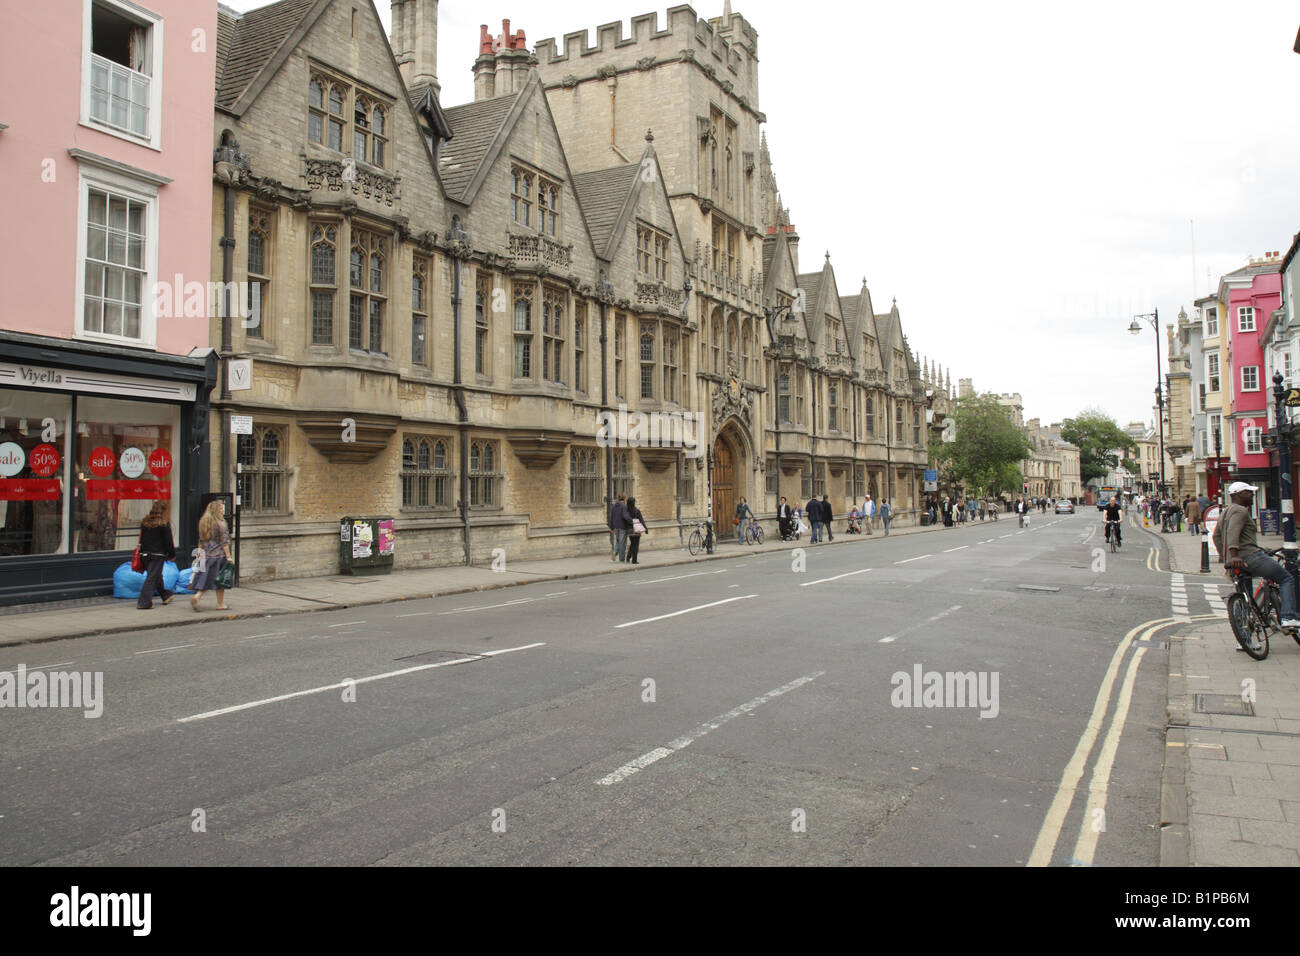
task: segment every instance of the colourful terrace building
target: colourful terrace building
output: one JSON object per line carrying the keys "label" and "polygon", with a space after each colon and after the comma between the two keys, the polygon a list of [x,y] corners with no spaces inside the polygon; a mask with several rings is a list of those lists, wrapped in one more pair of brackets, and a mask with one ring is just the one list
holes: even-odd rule
{"label": "colourful terrace building", "polygon": [[1270,466],[1270,458],[1261,441],[1268,426],[1268,406],[1272,399],[1271,383],[1265,381],[1265,362],[1260,339],[1268,318],[1281,302],[1281,260],[1278,253],[1271,253],[1221,277],[1218,300],[1225,305],[1223,321],[1227,333],[1229,378],[1223,387],[1230,388],[1231,402],[1224,438],[1230,441],[1234,465],[1234,480],[1246,481],[1262,489],[1255,502],[1258,508],[1278,508],[1279,492],[1276,477]]}

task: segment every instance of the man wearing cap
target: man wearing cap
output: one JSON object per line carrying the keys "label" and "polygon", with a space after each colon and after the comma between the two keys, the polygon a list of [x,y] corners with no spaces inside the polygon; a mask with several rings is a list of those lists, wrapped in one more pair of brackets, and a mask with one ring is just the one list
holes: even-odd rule
{"label": "man wearing cap", "polygon": [[1282,565],[1271,558],[1257,545],[1257,525],[1250,512],[1254,496],[1254,487],[1244,482],[1235,482],[1229,486],[1228,492],[1231,502],[1224,513],[1221,522],[1224,529],[1223,536],[1227,559],[1226,566],[1231,569],[1243,569],[1253,577],[1261,577],[1275,582],[1280,585],[1282,628],[1300,628],[1300,620],[1297,616],[1297,600],[1295,579]]}

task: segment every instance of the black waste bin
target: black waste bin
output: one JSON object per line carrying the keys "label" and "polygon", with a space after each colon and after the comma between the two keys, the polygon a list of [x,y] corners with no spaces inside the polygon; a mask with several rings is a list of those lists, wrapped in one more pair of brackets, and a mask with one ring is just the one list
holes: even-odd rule
{"label": "black waste bin", "polygon": [[339,547],[340,574],[367,575],[388,574],[392,570],[395,547],[395,534],[393,518],[385,516],[353,516],[340,518]]}

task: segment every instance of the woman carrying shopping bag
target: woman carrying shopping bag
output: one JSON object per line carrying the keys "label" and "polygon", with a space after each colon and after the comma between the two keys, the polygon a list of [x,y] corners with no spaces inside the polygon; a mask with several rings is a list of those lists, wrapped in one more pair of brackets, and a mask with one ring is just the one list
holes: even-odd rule
{"label": "woman carrying shopping bag", "polygon": [[639,548],[641,537],[647,530],[643,514],[636,505],[636,497],[630,497],[627,502],[627,510],[633,524],[629,537],[628,563],[638,564]]}
{"label": "woman carrying shopping bag", "polygon": [[225,591],[233,582],[233,564],[228,564],[232,559],[230,553],[230,535],[224,519],[224,501],[215,498],[208,506],[199,522],[199,546],[204,568],[193,576],[191,588],[195,593],[191,599],[192,608],[199,612],[201,592],[216,589],[216,610],[230,610],[225,603]]}

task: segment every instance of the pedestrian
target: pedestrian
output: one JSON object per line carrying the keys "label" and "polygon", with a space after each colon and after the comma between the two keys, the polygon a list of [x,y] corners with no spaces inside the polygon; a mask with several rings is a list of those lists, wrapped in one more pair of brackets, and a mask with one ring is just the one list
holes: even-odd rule
{"label": "pedestrian", "polygon": [[1193,535],[1201,533],[1202,508],[1198,499],[1189,497],[1186,502],[1187,517],[1190,531]]}
{"label": "pedestrian", "polygon": [[195,574],[191,581],[191,589],[195,592],[191,599],[192,609],[200,611],[200,600],[202,593],[208,590],[216,590],[216,610],[230,610],[225,601],[225,588],[217,585],[218,579],[226,563],[232,560],[230,552],[230,536],[225,520],[225,508],[223,499],[217,498],[209,503],[199,522],[199,549],[201,553],[202,570]]}
{"label": "pedestrian", "polygon": [[163,570],[165,563],[175,558],[175,548],[172,529],[168,520],[169,502],[165,500],[156,500],[149,513],[142,522],[138,545],[140,557],[146,568],[146,575],[137,604],[138,609],[151,609],[155,591],[160,595],[162,604],[167,606],[173,599],[174,593],[163,586]]}
{"label": "pedestrian", "polygon": [[945,527],[953,527],[952,508],[951,499],[947,496],[945,496],[942,503],[943,523]]}
{"label": "pedestrian", "polygon": [[618,508],[620,503],[625,501],[625,495],[619,494],[610,505],[607,521],[607,525],[610,533],[611,561],[616,562],[620,560],[619,554],[616,518]]}
{"label": "pedestrian", "polygon": [[832,508],[828,500],[828,496],[824,494],[821,501],[822,517],[824,524],[824,528],[828,541],[833,541],[833,534],[831,526],[833,519]]}
{"label": "pedestrian", "polygon": [[1025,499],[1022,497],[1017,500],[1016,509],[1018,516],[1019,527],[1023,528],[1025,523],[1026,503]]}
{"label": "pedestrian", "polygon": [[643,515],[636,505],[636,497],[629,497],[626,506],[627,512],[632,524],[629,534],[628,563],[638,564],[639,547],[642,534],[647,533]]}
{"label": "pedestrian", "polygon": [[890,524],[892,516],[892,511],[888,499],[882,499],[879,510],[879,512],[883,526],[885,536],[890,535]]}
{"label": "pedestrian", "polygon": [[868,492],[865,497],[863,507],[863,514],[865,519],[866,533],[872,535],[872,527],[877,511],[877,505]]}
{"label": "pedestrian", "polygon": [[814,495],[806,504],[805,513],[811,526],[811,543],[817,543],[821,540],[820,536],[821,510],[820,503]]}
{"label": "pedestrian", "polygon": [[978,504],[979,521],[984,522],[986,518],[986,499],[979,499]]}
{"label": "pedestrian", "polygon": [[779,532],[782,540],[789,540],[792,535],[792,522],[793,514],[786,498],[782,496],[779,501],[777,515]]}
{"label": "pedestrian", "polygon": [[754,516],[747,503],[746,499],[742,495],[736,507],[733,523],[736,529],[737,535],[737,541],[739,545],[744,545],[744,537],[746,517],[753,518]]}
{"label": "pedestrian", "polygon": [[861,523],[859,510],[856,505],[851,507],[848,518],[847,534],[861,534]]}

